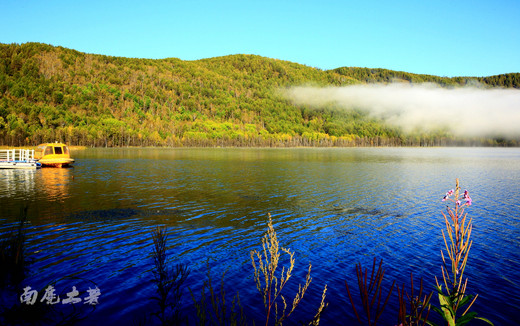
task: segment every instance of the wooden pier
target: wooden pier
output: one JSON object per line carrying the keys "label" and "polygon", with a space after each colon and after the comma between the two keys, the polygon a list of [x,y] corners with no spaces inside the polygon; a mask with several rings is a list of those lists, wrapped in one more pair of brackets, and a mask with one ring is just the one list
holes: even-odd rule
{"label": "wooden pier", "polygon": [[36,169],[41,167],[41,165],[34,157],[34,150],[26,149],[2,149],[0,152],[0,169]]}

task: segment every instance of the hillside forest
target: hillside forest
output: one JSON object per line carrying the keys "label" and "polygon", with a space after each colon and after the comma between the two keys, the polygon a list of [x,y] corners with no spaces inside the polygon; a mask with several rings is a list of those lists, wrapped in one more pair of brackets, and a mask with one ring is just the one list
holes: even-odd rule
{"label": "hillside forest", "polygon": [[321,87],[374,83],[388,83],[398,81],[408,83],[435,83],[443,87],[459,87],[473,82],[489,87],[520,88],[520,73],[515,73],[486,77],[460,77],[450,78],[381,69],[344,67],[326,71],[295,63],[253,55],[233,55],[186,62],[177,58],[158,59],[143,59],[116,57],[83,53],[66,48],[37,43],[0,44],[0,146],[32,146],[45,142],[61,141],[73,145],[104,147],[136,146],[421,146],[475,145],[484,146],[518,146],[520,140],[489,138],[458,138],[445,130],[405,132],[371,116],[362,110],[338,108],[333,104],[318,108],[293,104],[277,91],[289,86],[310,85]]}

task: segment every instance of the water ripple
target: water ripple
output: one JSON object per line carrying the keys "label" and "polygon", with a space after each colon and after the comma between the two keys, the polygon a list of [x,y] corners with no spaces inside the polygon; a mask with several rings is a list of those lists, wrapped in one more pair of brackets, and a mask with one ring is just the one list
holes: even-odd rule
{"label": "water ripple", "polygon": [[[489,317],[497,325],[515,324],[520,304],[520,283],[517,272],[520,267],[520,190],[520,154],[518,150],[482,149],[416,149],[203,149],[94,149],[79,153],[75,169],[49,170],[27,174],[0,171],[0,201],[3,212],[0,233],[6,234],[15,227],[21,207],[28,204],[27,253],[33,261],[25,284],[41,289],[54,281],[65,292],[75,285],[79,287],[98,286],[103,293],[101,303],[85,324],[108,323],[131,323],[155,308],[149,299],[155,290],[152,280],[152,232],[159,224],[168,228],[168,255],[171,265],[181,263],[189,265],[191,272],[186,285],[197,292],[205,281],[209,266],[214,279],[219,279],[224,274],[232,294],[239,290],[242,303],[254,316],[262,313],[261,302],[252,278],[250,251],[260,250],[270,212],[280,245],[295,252],[296,268],[288,292],[293,293],[304,279],[308,264],[312,264],[313,282],[309,291],[309,304],[297,316],[302,317],[319,302],[324,284],[328,285],[329,310],[321,322],[326,325],[340,320],[347,324],[355,319],[350,310],[344,283],[356,285],[355,264],[371,268],[374,258],[383,260],[386,281],[408,282],[412,272],[416,281],[422,277],[430,287],[440,275],[444,202],[439,201],[457,177],[470,190],[474,203],[467,211],[473,219],[473,246],[466,273],[470,280],[468,290],[479,295],[474,307],[481,316]],[[186,311],[194,312],[189,295],[184,304]],[[397,300],[391,299],[390,305],[395,308]],[[384,320],[393,323],[395,319],[391,316]]]}

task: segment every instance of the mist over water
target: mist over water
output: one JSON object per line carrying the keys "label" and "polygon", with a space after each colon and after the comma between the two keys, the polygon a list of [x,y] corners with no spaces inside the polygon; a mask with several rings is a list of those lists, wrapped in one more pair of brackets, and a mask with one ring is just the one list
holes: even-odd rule
{"label": "mist over water", "polygon": [[415,129],[430,131],[442,128],[447,128],[454,134],[460,136],[504,137],[513,138],[520,136],[520,90],[514,89],[485,89],[474,86],[449,89],[432,84],[412,84],[394,83],[387,85],[383,84],[361,85],[342,87],[328,87],[324,88],[303,86],[290,88],[283,91],[283,95],[297,105],[308,105],[314,107],[322,107],[328,105],[336,105],[348,109],[355,108],[367,111],[371,116],[383,119],[388,123],[409,132]]}

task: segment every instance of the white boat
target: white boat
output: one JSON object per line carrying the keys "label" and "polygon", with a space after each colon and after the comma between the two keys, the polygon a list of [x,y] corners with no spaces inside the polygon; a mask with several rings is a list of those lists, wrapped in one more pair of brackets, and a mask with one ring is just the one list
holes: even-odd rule
{"label": "white boat", "polygon": [[34,157],[34,150],[24,149],[5,149],[0,151],[0,169],[36,169],[41,167],[41,163],[38,162]]}

